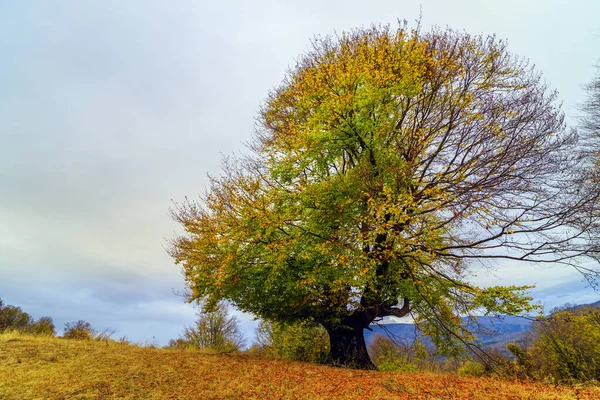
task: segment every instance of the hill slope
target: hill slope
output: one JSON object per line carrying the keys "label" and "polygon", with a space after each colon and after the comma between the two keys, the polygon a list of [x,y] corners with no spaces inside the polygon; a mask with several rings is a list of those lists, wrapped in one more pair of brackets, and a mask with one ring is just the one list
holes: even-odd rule
{"label": "hill slope", "polygon": [[260,359],[243,356],[211,355],[183,351],[143,348],[115,343],[74,341],[5,334],[0,334],[0,398],[4,400],[48,399],[292,399],[328,399],[332,398],[361,399],[578,399],[600,398],[600,390],[557,387],[487,378],[460,377],[449,375],[394,373],[348,370],[302,363]]}

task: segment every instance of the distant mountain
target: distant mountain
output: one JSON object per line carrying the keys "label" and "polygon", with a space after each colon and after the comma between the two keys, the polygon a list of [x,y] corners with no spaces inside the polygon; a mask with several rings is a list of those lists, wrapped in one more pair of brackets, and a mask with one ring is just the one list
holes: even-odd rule
{"label": "distant mountain", "polygon": [[[512,342],[518,342],[523,340],[526,333],[531,330],[532,324],[532,320],[527,318],[507,316],[499,318],[482,316],[478,317],[479,329],[473,328],[476,336],[484,347],[498,347],[501,351],[505,351],[505,344]],[[365,330],[365,339],[368,345],[372,343],[377,335],[389,336],[397,342],[409,344],[413,341],[417,332],[414,324],[406,323],[396,323],[394,324],[376,325],[371,326],[372,331]],[[578,305],[571,307],[576,309],[588,306],[596,307],[600,308],[600,300],[590,304]]]}
{"label": "distant mountain", "polygon": [[[528,319],[519,317],[507,317],[502,318],[482,317],[478,317],[478,326],[472,326],[473,330],[484,347],[500,346],[503,347],[507,343],[520,340],[526,332],[530,330],[532,321]],[[413,341],[417,332],[414,324],[404,323],[390,324],[371,326],[372,331],[365,330],[365,339],[368,345],[372,343],[377,335],[388,336],[400,343],[409,343]]]}
{"label": "distant mountain", "polygon": [[596,301],[598,302],[590,303],[591,304],[577,305],[576,305],[571,308],[578,309],[585,307],[595,307],[600,308],[600,301]]}

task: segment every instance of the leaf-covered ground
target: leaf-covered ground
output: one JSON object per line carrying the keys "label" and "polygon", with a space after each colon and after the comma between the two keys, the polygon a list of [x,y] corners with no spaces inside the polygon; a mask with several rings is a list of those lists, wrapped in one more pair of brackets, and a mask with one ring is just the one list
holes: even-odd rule
{"label": "leaf-covered ground", "polygon": [[412,373],[390,373],[347,370],[301,363],[262,359],[243,356],[202,354],[195,352],[136,347],[125,344],[42,338],[0,333],[0,400],[48,399],[333,399],[527,399],[600,399],[600,390],[588,387],[559,387],[495,379]]}

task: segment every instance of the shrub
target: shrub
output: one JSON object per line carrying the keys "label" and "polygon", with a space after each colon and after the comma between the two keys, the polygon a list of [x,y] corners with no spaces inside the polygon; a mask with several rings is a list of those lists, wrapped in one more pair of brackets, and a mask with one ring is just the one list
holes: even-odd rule
{"label": "shrub", "polygon": [[369,352],[372,360],[379,370],[384,371],[417,371],[417,366],[415,360],[408,346],[400,345],[396,343],[389,338],[381,335],[377,335],[374,341],[369,347]]}
{"label": "shrub", "polygon": [[55,331],[55,327],[53,321],[51,317],[41,317],[36,321],[28,327],[27,331],[32,334],[36,335],[45,336],[55,336],[56,332]]}
{"label": "shrub", "polygon": [[194,325],[184,329],[183,337],[169,342],[169,347],[176,348],[186,348],[209,349],[219,352],[226,352],[239,351],[244,344],[244,340],[239,328],[238,319],[233,316],[229,316],[226,304],[222,303],[216,305],[213,309],[204,310],[198,313],[198,318]]}
{"label": "shrub", "polygon": [[459,375],[464,376],[474,376],[478,377],[483,376],[486,372],[486,368],[484,364],[471,360],[466,360],[463,364],[458,371]]}
{"label": "shrub", "polygon": [[63,338],[69,339],[82,340],[92,340],[95,338],[96,332],[92,327],[90,323],[83,320],[76,321],[72,321],[65,323]]}
{"label": "shrub", "polygon": [[262,320],[260,323],[256,333],[256,343],[250,351],[266,356],[296,361],[300,361],[316,363],[326,363],[329,355],[329,338],[327,332],[322,326],[306,321],[288,324],[266,321]]}

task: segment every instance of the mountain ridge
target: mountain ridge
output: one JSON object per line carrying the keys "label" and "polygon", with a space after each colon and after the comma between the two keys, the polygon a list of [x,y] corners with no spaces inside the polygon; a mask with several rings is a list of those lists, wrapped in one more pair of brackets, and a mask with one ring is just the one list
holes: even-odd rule
{"label": "mountain ridge", "polygon": [[[499,347],[502,351],[507,343],[523,341],[527,333],[531,331],[533,318],[509,316],[494,317],[484,316],[478,316],[477,321],[482,330],[474,330],[475,335],[484,348]],[[370,331],[365,329],[365,340],[368,346],[373,343],[377,335],[387,336],[402,344],[409,344],[414,340],[417,335],[417,330],[415,324],[411,323],[392,323],[386,324],[372,325]],[[566,305],[567,308],[574,309],[580,309],[584,307],[595,307],[600,308],[600,300],[593,303],[576,305]]]}

